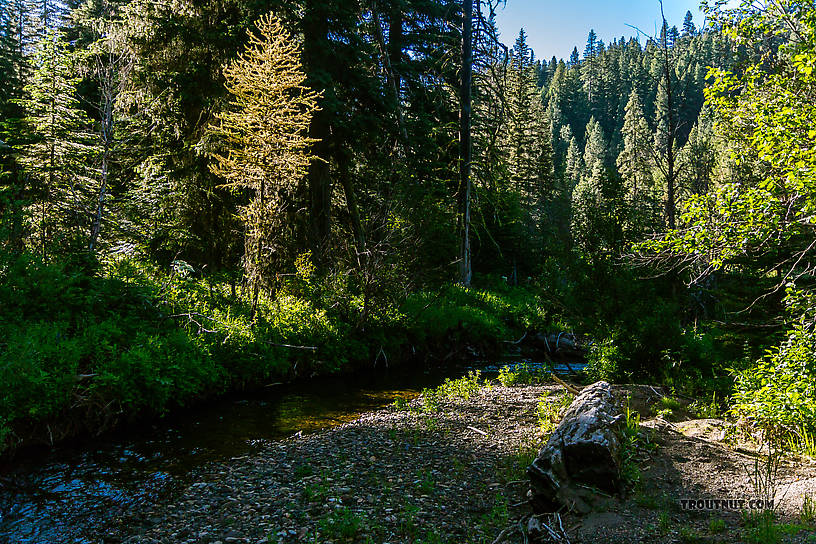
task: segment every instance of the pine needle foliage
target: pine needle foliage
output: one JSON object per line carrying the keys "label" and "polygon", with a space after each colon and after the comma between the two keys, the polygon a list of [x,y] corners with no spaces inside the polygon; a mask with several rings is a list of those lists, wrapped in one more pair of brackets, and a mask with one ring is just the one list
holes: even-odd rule
{"label": "pine needle foliage", "polygon": [[256,304],[258,290],[268,283],[267,279],[280,253],[280,241],[290,224],[286,216],[294,212],[294,202],[308,166],[313,159],[309,149],[315,141],[307,133],[312,117],[318,109],[317,102],[319,94],[305,86],[306,75],[301,64],[299,46],[280,21],[270,13],[257,20],[257,33],[250,31],[248,43],[242,53],[223,69],[230,98],[228,109],[218,115],[213,132],[220,145],[212,154],[211,171],[228,181],[225,186],[240,192],[250,192],[250,202],[241,209],[240,215],[245,227],[245,245],[244,266],[247,277],[254,289]]}
{"label": "pine needle foliage", "polygon": [[34,235],[32,241],[43,255],[48,254],[48,245],[80,240],[90,229],[90,211],[92,207],[91,187],[94,183],[95,173],[89,166],[98,152],[90,127],[91,121],[81,106],[77,91],[81,79],[77,74],[77,54],[71,52],[64,34],[50,29],[45,38],[38,43],[34,56],[34,69],[31,81],[25,88],[26,98],[16,101],[25,111],[25,123],[33,141],[27,145],[20,146],[18,160],[29,177],[33,203],[29,211],[30,227]]}

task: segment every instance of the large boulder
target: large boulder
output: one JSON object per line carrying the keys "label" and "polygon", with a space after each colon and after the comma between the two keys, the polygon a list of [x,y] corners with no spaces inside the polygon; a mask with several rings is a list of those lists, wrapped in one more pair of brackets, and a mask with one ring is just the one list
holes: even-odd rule
{"label": "large boulder", "polygon": [[613,394],[611,386],[606,382],[598,382],[584,389],[566,411],[562,420],[534,461],[526,470],[531,482],[530,495],[535,512],[554,512],[564,508],[584,514],[592,509],[590,505],[598,490],[610,494],[623,491],[620,470],[620,425],[623,417],[621,406]]}

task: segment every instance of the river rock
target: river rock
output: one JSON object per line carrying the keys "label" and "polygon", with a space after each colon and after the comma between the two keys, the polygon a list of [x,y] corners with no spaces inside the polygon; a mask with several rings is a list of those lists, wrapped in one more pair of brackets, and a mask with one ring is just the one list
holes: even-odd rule
{"label": "river rock", "polygon": [[584,389],[576,398],[567,410],[561,422],[527,470],[531,483],[530,493],[534,510],[539,513],[556,511],[564,507],[580,513],[587,513],[596,495],[594,488],[610,494],[622,491],[622,483],[620,475],[620,449],[619,426],[622,416],[622,410],[607,382],[599,382]]}

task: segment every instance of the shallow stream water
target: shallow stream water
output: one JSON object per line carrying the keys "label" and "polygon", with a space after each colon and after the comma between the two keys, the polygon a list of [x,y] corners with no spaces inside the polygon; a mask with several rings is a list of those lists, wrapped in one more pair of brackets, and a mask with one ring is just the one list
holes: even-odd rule
{"label": "shallow stream water", "polygon": [[[210,462],[239,458],[270,441],[287,437],[299,432],[314,432],[354,420],[363,413],[383,408],[398,399],[412,400],[425,387],[437,386],[447,376],[461,376],[463,369],[442,373],[403,373],[377,374],[349,379],[320,380],[295,386],[274,386],[258,393],[230,397],[178,411],[171,416],[146,425],[132,426],[99,438],[79,440],[54,449],[28,450],[0,464],[0,543],[26,544],[33,543],[53,544],[98,542],[99,529],[119,516],[165,496],[189,484],[198,469]],[[505,362],[479,366],[489,373],[497,371]]]}

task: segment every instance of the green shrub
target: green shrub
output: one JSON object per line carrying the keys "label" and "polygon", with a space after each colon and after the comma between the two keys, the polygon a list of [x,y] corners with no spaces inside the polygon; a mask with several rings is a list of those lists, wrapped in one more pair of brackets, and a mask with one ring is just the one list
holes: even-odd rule
{"label": "green shrub", "polygon": [[320,520],[319,527],[321,534],[326,537],[334,539],[350,539],[356,536],[365,524],[365,518],[360,514],[356,513],[348,508],[344,507],[341,509],[333,512]]}
{"label": "green shrub", "polygon": [[718,534],[724,532],[727,528],[727,524],[725,520],[721,518],[714,518],[712,517],[709,522],[709,531],[713,534]]}
{"label": "green shrub", "polygon": [[554,399],[552,395],[543,398],[538,402],[537,414],[540,431],[545,435],[551,434],[555,429],[561,420],[563,411],[571,405],[575,398],[574,394],[568,393],[564,393]]}
{"label": "green shrub", "polygon": [[473,371],[469,371],[464,377],[457,379],[453,379],[447,378],[441,386],[437,390],[438,394],[445,398],[452,400],[457,399],[467,400],[477,393],[486,385],[482,380],[480,369]]}
{"label": "green shrub", "polygon": [[591,344],[587,358],[587,366],[585,372],[592,381],[606,380],[607,381],[616,381],[623,377],[624,357],[620,349],[612,338],[602,342]]}
{"label": "green shrub", "polygon": [[811,326],[800,322],[790,333],[787,340],[777,349],[769,351],[768,355],[749,368],[735,373],[736,379],[732,410],[736,414],[768,433],[779,434],[784,429],[804,429],[811,432],[816,429],[816,335]]}
{"label": "green shrub", "polygon": [[624,423],[621,428],[621,476],[627,484],[637,484],[641,476],[639,467],[637,463],[637,451],[640,444],[640,428],[641,418],[639,413],[632,411],[627,403],[624,413]]}
{"label": "green shrub", "polygon": [[500,369],[497,379],[503,387],[510,387],[516,385],[530,385],[543,383],[549,380],[551,374],[549,370],[542,368],[535,369],[526,363],[505,366]]}
{"label": "green shrub", "polygon": [[[395,292],[378,293],[389,300],[361,321],[362,300],[359,287],[346,277],[317,277],[306,255],[297,260],[297,276],[283,285],[276,298],[261,296],[256,320],[251,320],[251,301],[233,290],[229,276],[204,276],[191,265],[177,260],[170,271],[137,259],[117,257],[98,266],[93,263],[45,263],[33,255],[12,256],[0,251],[0,384],[0,451],[8,444],[16,425],[58,420],[73,408],[90,413],[106,405],[112,415],[158,414],[209,395],[303,375],[335,373],[378,358],[397,358],[409,346],[430,350],[453,341],[494,348],[528,327],[545,322],[546,314],[541,297],[526,289],[504,287],[496,292],[449,285],[437,293],[415,292],[399,303]],[[431,410],[443,398],[468,398],[484,385],[479,374],[474,373],[425,394],[426,407]]]}

